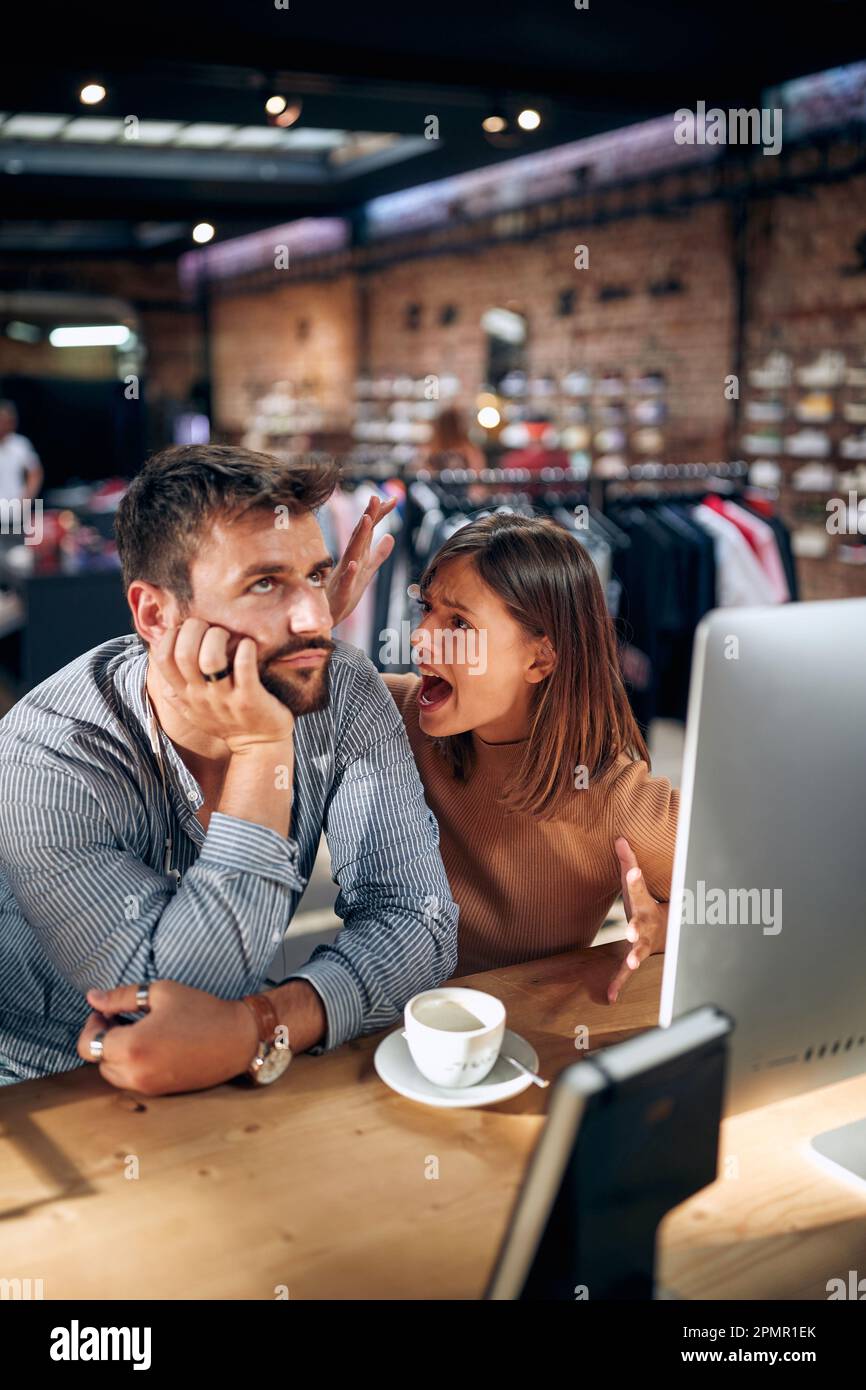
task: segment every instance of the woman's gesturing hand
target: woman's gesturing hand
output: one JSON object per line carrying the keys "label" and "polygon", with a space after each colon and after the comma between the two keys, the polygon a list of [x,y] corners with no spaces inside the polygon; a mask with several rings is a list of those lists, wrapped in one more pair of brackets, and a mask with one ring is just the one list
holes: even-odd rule
{"label": "woman's gesturing hand", "polygon": [[374,496],[370,501],[354,530],[342,556],[327,582],[326,589],[333,625],[337,625],[353,611],[376,572],[392,551],[395,543],[394,535],[385,535],[371,551],[371,544],[374,527],[396,507],[396,498],[386,501]]}
{"label": "woman's gesturing hand", "polygon": [[622,891],[628,923],[626,934],[629,941],[633,943],[632,948],[618,968],[608,988],[608,999],[610,1003],[616,1002],[622,986],[648,955],[665,951],[668,904],[657,902],[649,892],[633,851],[625,838],[619,836],[614,843],[620,864]]}

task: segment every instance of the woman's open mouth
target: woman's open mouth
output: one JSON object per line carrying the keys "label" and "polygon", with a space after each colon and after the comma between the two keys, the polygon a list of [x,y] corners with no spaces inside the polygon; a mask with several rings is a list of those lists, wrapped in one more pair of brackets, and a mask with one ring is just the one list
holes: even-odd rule
{"label": "woman's open mouth", "polygon": [[421,687],[418,696],[418,702],[421,709],[425,712],[431,712],[443,706],[453,693],[453,687],[443,678],[434,674],[423,674]]}

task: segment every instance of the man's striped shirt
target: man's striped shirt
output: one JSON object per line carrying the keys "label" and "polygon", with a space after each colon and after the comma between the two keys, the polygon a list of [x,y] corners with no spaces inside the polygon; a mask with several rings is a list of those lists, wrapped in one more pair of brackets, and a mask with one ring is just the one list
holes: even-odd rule
{"label": "man's striped shirt", "polygon": [[[292,821],[289,834],[215,811],[205,832],[194,813],[205,801],[200,787],[163,731],[159,730],[169,795],[168,808],[148,730],[147,648],[136,635],[111,639],[81,656],[23,697],[0,722],[0,1062],[27,1079],[81,1065],[74,1046],[89,1012],[84,991],[167,978],[231,999],[260,990],[306,885],[324,828],[339,892],[335,909],[344,924],[332,945],[321,945],[293,976],[308,979],[324,1001],[328,1031],[316,1054],[394,1022],[413,993],[439,985],[456,967],[457,918],[438,848],[438,826],[427,804],[399,713],[370,660],[353,647],[338,641],[329,665],[329,705],[296,720]],[[169,827],[182,880],[177,892],[164,870],[164,847]]]}

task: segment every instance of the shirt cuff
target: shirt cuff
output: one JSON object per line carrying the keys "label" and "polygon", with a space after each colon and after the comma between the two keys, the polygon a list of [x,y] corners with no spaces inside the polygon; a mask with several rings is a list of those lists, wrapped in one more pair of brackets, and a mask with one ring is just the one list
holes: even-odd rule
{"label": "shirt cuff", "polygon": [[306,881],[298,869],[300,852],[297,842],[272,828],[215,811],[210,818],[207,833],[197,863],[234,871],[235,875],[240,872],[251,872],[280,883],[300,892],[306,887]]}
{"label": "shirt cuff", "polygon": [[306,1050],[311,1054],[320,1055],[361,1034],[364,1018],[364,1001],[358,986],[347,969],[326,957],[313,958],[301,969],[293,973],[290,979],[304,979],[315,988],[323,1002],[327,1023],[325,1040]]}

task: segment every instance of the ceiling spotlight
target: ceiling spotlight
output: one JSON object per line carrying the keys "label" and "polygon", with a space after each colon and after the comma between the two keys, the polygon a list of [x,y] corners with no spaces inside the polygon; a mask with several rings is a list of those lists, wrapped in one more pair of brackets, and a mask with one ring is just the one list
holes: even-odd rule
{"label": "ceiling spotlight", "polygon": [[506,122],[503,116],[496,114],[490,114],[482,122],[482,127],[487,133],[492,134],[501,133],[506,127]]}
{"label": "ceiling spotlight", "polygon": [[301,114],[302,108],[302,102],[299,100],[289,105],[284,104],[284,109],[276,116],[275,121],[276,125],[285,128],[291,126],[297,121]]}
{"label": "ceiling spotlight", "polygon": [[206,222],[198,223],[193,229],[192,234],[193,240],[199,244],[204,244],[212,240],[215,234],[215,228],[210,224]]}
{"label": "ceiling spotlight", "polygon": [[540,114],[537,110],[530,108],[526,108],[521,111],[517,118],[518,124],[522,129],[528,131],[535,130],[541,125],[541,118]]}
{"label": "ceiling spotlight", "polygon": [[492,429],[499,425],[501,416],[499,412],[494,406],[484,406],[477,412],[477,421],[484,429]]}
{"label": "ceiling spotlight", "polygon": [[104,86],[98,83],[88,83],[80,89],[79,97],[81,102],[86,105],[95,105],[104,100],[106,94],[106,90]]}
{"label": "ceiling spotlight", "polygon": [[277,116],[284,112],[287,106],[287,101],[282,95],[273,95],[266,100],[265,107],[268,114],[273,116]]}

